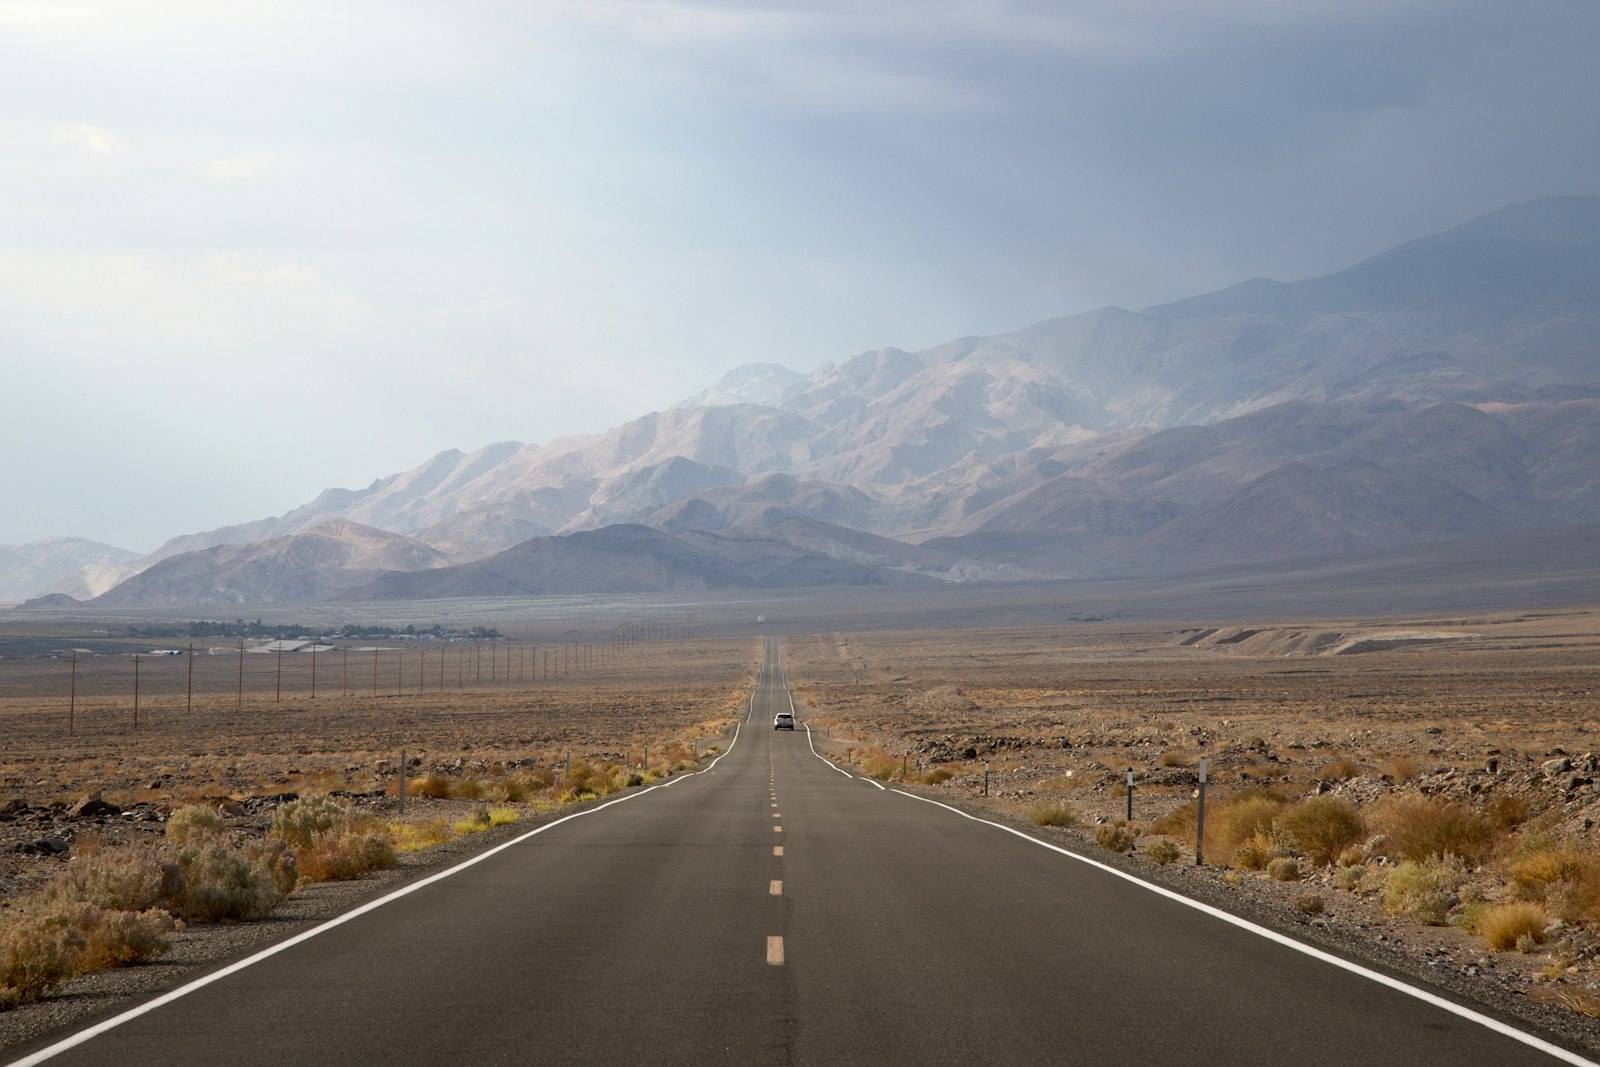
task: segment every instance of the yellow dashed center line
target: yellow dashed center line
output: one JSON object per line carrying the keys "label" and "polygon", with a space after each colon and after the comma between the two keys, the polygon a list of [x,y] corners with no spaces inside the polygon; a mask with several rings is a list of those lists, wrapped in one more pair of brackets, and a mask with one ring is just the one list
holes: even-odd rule
{"label": "yellow dashed center line", "polygon": [[784,964],[784,945],[782,936],[768,936],[767,941],[767,961],[769,965],[779,966]]}
{"label": "yellow dashed center line", "polygon": [[781,880],[771,880],[769,888],[769,894],[773,896],[781,896],[783,891],[782,888],[783,884]]}
{"label": "yellow dashed center line", "polygon": [[783,846],[774,846],[773,851],[773,855],[776,857],[782,857],[784,853],[784,849]]}

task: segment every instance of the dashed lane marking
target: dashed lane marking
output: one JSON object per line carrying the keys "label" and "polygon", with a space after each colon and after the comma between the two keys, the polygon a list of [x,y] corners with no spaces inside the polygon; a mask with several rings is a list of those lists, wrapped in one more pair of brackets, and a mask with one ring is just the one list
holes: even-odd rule
{"label": "dashed lane marking", "polygon": [[784,850],[783,846],[774,846],[773,851],[773,855],[776,857],[782,857],[784,854]]}
{"label": "dashed lane marking", "polygon": [[781,896],[783,891],[782,886],[783,884],[781,880],[771,880],[769,887],[769,895],[776,896]]}
{"label": "dashed lane marking", "polygon": [[781,966],[785,961],[784,944],[782,936],[768,936],[766,957],[768,965]]}

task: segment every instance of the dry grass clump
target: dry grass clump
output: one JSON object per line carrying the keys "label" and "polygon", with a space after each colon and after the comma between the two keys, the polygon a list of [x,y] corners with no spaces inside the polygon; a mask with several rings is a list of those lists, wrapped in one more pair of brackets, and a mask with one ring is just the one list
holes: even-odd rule
{"label": "dry grass clump", "polygon": [[389,822],[386,827],[387,836],[395,850],[402,853],[419,851],[451,840],[453,835],[449,821],[442,817],[436,817],[427,820],[403,822],[399,821]]}
{"label": "dry grass clump", "polygon": [[1489,821],[1462,804],[1412,794],[1393,797],[1374,806],[1369,822],[1383,837],[1382,851],[1393,858],[1421,863],[1437,857],[1456,856],[1473,865],[1481,863],[1493,848],[1496,833]]}
{"label": "dry grass clump", "polygon": [[1134,848],[1138,834],[1124,819],[1098,826],[1095,833],[1096,843],[1107,850],[1120,853],[1127,853]]}
{"label": "dry grass clump", "polygon": [[197,805],[189,805],[178,809],[169,816],[164,830],[166,838],[172,844],[181,846],[196,843],[205,838],[225,834],[226,829],[223,817],[213,808]]}
{"label": "dry grass clump", "polygon": [[1315,796],[1284,807],[1273,819],[1273,827],[1285,842],[1317,866],[1331,866],[1344,850],[1362,840],[1366,833],[1365,823],[1357,809],[1347,801],[1329,796]]}
{"label": "dry grass clump", "polygon": [[1181,853],[1177,845],[1172,841],[1166,838],[1159,838],[1150,842],[1144,850],[1147,857],[1160,866],[1164,866],[1179,859]]}
{"label": "dry grass clump", "polygon": [[363,825],[350,809],[321,794],[311,794],[279,806],[274,812],[271,834],[293,848],[299,876],[305,882],[351,880],[371,871],[393,866],[396,853],[383,829]]}
{"label": "dry grass clump", "polygon": [[83,903],[104,909],[140,912],[177,897],[181,891],[181,871],[171,857],[150,848],[130,848],[75,855],[53,882],[44,889],[43,896],[50,901]]}
{"label": "dry grass clump", "polygon": [[1042,801],[1031,806],[1028,811],[1028,819],[1033,825],[1063,827],[1070,827],[1077,824],[1078,816],[1075,810],[1064,804],[1056,802]]}
{"label": "dry grass clump", "polygon": [[1267,863],[1265,870],[1268,877],[1276,881],[1287,882],[1298,881],[1301,877],[1301,872],[1298,860],[1288,856],[1280,856],[1272,859]]}
{"label": "dry grass clump", "polygon": [[1324,912],[1326,905],[1324,898],[1317,894],[1298,894],[1290,900],[1291,906],[1299,913],[1306,916],[1314,916]]}
{"label": "dry grass clump", "polygon": [[1525,842],[1503,865],[1503,872],[1511,882],[1515,892],[1525,900],[1542,903],[1567,923],[1588,924],[1600,923],[1600,854],[1571,843],[1544,837],[1535,837]]}
{"label": "dry grass clump", "polygon": [[301,880],[307,883],[352,880],[369,872],[392,866],[396,860],[395,850],[385,836],[378,833],[366,833],[355,831],[321,834],[311,846],[297,850],[295,854]]}
{"label": "dry grass clump", "polygon": [[[1287,851],[1274,832],[1274,822],[1289,803],[1280,795],[1263,787],[1248,787],[1210,803],[1207,808],[1204,847],[1205,855],[1244,869],[1263,870],[1271,860]],[[1195,837],[1197,804],[1192,800],[1169,813],[1154,824],[1154,832],[1189,840]]]}
{"label": "dry grass clump", "polygon": [[1499,951],[1515,948],[1527,952],[1545,940],[1545,931],[1550,919],[1540,904],[1524,901],[1508,903],[1484,909],[1475,919],[1475,932],[1488,948]]}
{"label": "dry grass clump", "polygon": [[1415,759],[1406,755],[1398,755],[1390,758],[1384,766],[1384,773],[1395,782],[1405,781],[1418,777],[1422,771],[1422,765]]}
{"label": "dry grass clump", "polygon": [[1494,829],[1503,833],[1516,829],[1528,820],[1531,814],[1531,805],[1526,797],[1509,793],[1501,793],[1490,800],[1486,807],[1486,815]]}
{"label": "dry grass clump", "polygon": [[1315,774],[1318,779],[1327,781],[1340,780],[1345,780],[1361,776],[1364,772],[1362,766],[1352,758],[1345,757],[1336,760],[1324,766]]}
{"label": "dry grass clump", "polygon": [[480,805],[466,818],[455,822],[451,828],[455,834],[464,836],[485,831],[498,826],[507,825],[520,819],[521,813],[514,808],[500,806],[492,807]]}
{"label": "dry grass clump", "polygon": [[1458,903],[1458,891],[1467,879],[1466,865],[1458,856],[1434,856],[1423,862],[1408,860],[1391,869],[1385,880],[1382,892],[1383,908],[1391,914],[1408,917],[1428,925],[1444,925],[1452,908]]}
{"label": "dry grass clump", "polygon": [[74,927],[39,915],[24,915],[11,917],[0,930],[0,1010],[38,1000],[52,993],[76,973],[76,964],[83,941]]}
{"label": "dry grass clump", "polygon": [[350,822],[352,815],[350,809],[321,794],[310,794],[278,806],[273,812],[271,832],[291,846],[298,848],[308,848],[321,836]]}
{"label": "dry grass clump", "polygon": [[181,889],[170,901],[179,915],[203,921],[258,919],[269,913],[286,898],[274,871],[253,861],[249,855],[220,842],[209,841],[177,849],[176,856],[181,876]]}

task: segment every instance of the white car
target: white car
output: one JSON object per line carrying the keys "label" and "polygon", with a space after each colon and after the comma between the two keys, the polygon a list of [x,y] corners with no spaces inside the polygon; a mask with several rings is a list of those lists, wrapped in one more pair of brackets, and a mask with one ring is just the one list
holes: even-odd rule
{"label": "white car", "polygon": [[774,725],[775,730],[782,729],[795,730],[795,724],[794,715],[790,712],[780,712],[775,716]]}

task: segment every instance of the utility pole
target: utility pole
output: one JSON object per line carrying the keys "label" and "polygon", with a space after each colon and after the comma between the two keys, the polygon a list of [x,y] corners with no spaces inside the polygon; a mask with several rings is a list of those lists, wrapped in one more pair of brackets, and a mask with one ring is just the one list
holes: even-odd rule
{"label": "utility pole", "polygon": [[136,729],[138,725],[139,695],[139,680],[140,658],[137,653],[133,656],[134,664],[133,716],[133,725]]}
{"label": "utility pole", "polygon": [[239,643],[238,652],[238,668],[236,698],[236,708],[242,708],[242,700],[244,669],[244,662],[245,648],[244,641],[241,639]]}
{"label": "utility pole", "polygon": [[75,702],[76,680],[77,654],[73,653],[71,659],[71,676],[69,702],[69,736],[73,736],[75,732]]}
{"label": "utility pole", "polygon": [[187,681],[186,684],[186,712],[192,711],[192,687],[193,679],[194,647],[192,641],[188,647]]}

